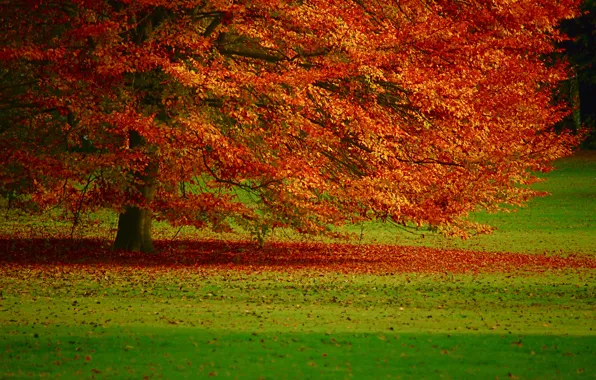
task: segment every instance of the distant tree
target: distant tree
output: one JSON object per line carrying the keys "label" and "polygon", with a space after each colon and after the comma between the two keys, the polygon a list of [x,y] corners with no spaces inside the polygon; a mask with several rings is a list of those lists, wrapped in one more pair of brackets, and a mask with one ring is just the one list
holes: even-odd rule
{"label": "distant tree", "polygon": [[581,14],[574,18],[563,20],[561,26],[562,31],[568,35],[570,39],[564,41],[559,44],[564,50],[565,55],[569,60],[572,66],[573,77],[569,79],[567,87],[574,111],[567,119],[567,126],[571,122],[574,130],[582,126],[588,130],[590,134],[585,143],[588,146],[594,145],[596,136],[596,94],[596,0],[584,0],[581,5]]}
{"label": "distant tree", "polygon": [[[81,212],[108,207],[120,212],[115,248],[152,252],[151,223],[153,216],[180,225],[228,229],[230,221],[253,227],[261,237],[269,228],[284,227],[311,234],[329,233],[331,226],[366,220],[390,220],[397,223],[429,224],[446,233],[465,234],[470,228],[483,229],[461,219],[479,207],[493,210],[501,204],[520,204],[536,193],[524,186],[534,181],[530,170],[547,170],[549,161],[568,154],[577,141],[571,135],[554,133],[552,126],[568,112],[550,100],[554,89],[566,76],[564,64],[545,65],[541,57],[552,52],[560,20],[576,16],[577,0],[468,0],[404,1],[318,0],[299,1],[149,0],[16,0],[0,3],[0,57],[3,86],[2,104],[11,121],[0,129],[0,191],[19,207],[40,210],[59,204],[77,220]],[[236,190],[255,199],[254,204],[239,198]],[[6,89],[14,84],[20,86],[19,92]]]}

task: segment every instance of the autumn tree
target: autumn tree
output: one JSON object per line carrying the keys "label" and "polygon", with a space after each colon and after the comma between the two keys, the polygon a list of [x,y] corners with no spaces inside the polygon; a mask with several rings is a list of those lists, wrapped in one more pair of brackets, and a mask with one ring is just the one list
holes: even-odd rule
{"label": "autumn tree", "polygon": [[2,113],[8,116],[0,131],[0,191],[15,207],[42,210],[58,204],[77,221],[79,213],[108,207],[120,212],[115,248],[152,252],[151,219],[155,217],[176,224],[226,230],[232,221],[258,230],[282,227],[313,234],[330,232],[334,226],[367,220],[377,220],[430,225],[446,233],[463,233],[475,227],[461,218],[476,208],[494,210],[502,204],[520,204],[536,193],[525,186],[535,180],[530,171],[546,170],[550,161],[569,153],[575,138],[552,132],[552,126],[568,112],[551,99],[557,84],[568,76],[565,64],[546,65],[541,58],[553,51],[554,42],[563,39],[556,27],[561,20],[575,16],[577,0],[443,0],[363,1],[359,0],[251,1],[205,0],[16,0],[0,3],[0,61],[2,65]]}

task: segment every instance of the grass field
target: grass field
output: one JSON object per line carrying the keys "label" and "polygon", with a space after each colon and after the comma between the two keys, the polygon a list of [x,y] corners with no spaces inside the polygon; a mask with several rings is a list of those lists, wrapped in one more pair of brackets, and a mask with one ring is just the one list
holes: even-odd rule
{"label": "grass field", "polygon": [[0,368],[4,377],[49,374],[127,377],[153,376],[166,378],[215,374],[226,377],[253,378],[354,377],[358,378],[405,377],[493,377],[550,378],[593,377],[596,339],[594,330],[594,271],[564,272],[549,274],[521,274],[443,275],[419,273],[386,276],[307,272],[302,270],[288,272],[241,272],[217,269],[199,270],[180,268],[169,270],[87,268],[84,272],[78,268],[53,266],[49,268],[13,268],[4,272],[1,338],[3,353]]}
{"label": "grass field", "polygon": [[[272,242],[260,251],[252,243],[224,242],[207,234],[190,241],[191,231],[183,231],[175,241],[158,241],[158,255],[109,252],[109,241],[99,233],[91,240],[60,239],[54,235],[23,238],[23,230],[62,228],[41,220],[14,219],[3,222],[0,243],[0,378],[56,377],[71,378],[291,378],[442,378],[539,379],[596,378],[596,249],[590,238],[596,236],[593,221],[596,174],[596,155],[584,153],[556,164],[562,170],[551,173],[541,187],[554,195],[534,200],[529,207],[507,215],[479,215],[475,217],[496,224],[497,234],[459,243],[432,236],[419,237],[378,225],[364,226],[362,244],[344,245],[297,242]],[[375,241],[393,245],[367,245]],[[162,237],[173,232],[164,227]]]}

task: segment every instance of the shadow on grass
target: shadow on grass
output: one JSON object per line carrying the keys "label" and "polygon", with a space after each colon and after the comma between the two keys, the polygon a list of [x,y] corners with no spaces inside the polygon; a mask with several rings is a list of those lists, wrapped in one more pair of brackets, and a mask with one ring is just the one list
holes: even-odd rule
{"label": "shadow on grass", "polygon": [[538,272],[560,269],[596,269],[596,258],[582,255],[568,255],[564,256],[509,253],[493,253],[454,249],[444,250],[432,248],[396,246],[274,242],[260,249],[252,242],[192,241],[159,241],[155,243],[158,253],[148,254],[111,250],[109,241],[96,239],[24,238],[0,237],[0,266],[12,265],[33,266],[57,266],[82,265],[148,268],[160,267],[164,269],[176,267],[265,270],[315,269],[345,272],[389,274],[403,272],[468,273],[485,272],[508,272],[519,270]]}

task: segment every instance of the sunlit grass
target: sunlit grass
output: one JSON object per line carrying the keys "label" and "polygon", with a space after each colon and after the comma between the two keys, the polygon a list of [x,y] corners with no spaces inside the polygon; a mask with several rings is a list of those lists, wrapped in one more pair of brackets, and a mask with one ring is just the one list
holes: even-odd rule
{"label": "sunlit grass", "polygon": [[95,324],[108,327],[114,325],[139,326],[145,325],[166,327],[170,325],[255,332],[294,330],[313,332],[378,332],[389,331],[442,333],[471,331],[488,333],[596,335],[592,329],[595,312],[594,273],[575,274],[557,271],[553,274],[512,276],[507,274],[455,275],[404,274],[387,276],[342,274],[301,271],[292,273],[266,272],[253,274],[223,270],[197,271],[190,269],[174,269],[169,272],[152,273],[151,269],[125,270],[62,269],[58,267],[51,270],[22,269],[5,272],[0,284],[4,290],[4,310],[0,320],[3,324],[30,325],[59,324],[76,325]]}
{"label": "sunlit grass", "polygon": [[263,378],[345,377],[376,378],[389,375],[467,377],[518,376],[536,378],[580,377],[592,371],[596,339],[593,276],[590,272],[531,275],[486,274],[481,276],[408,274],[383,276],[298,272],[291,273],[176,270],[154,273],[149,270],[76,270],[55,268],[43,270],[33,269],[9,271],[0,280],[4,294],[0,319],[0,344],[3,350],[0,373],[4,377],[34,375],[133,377],[141,376],[178,377],[213,376]]}

